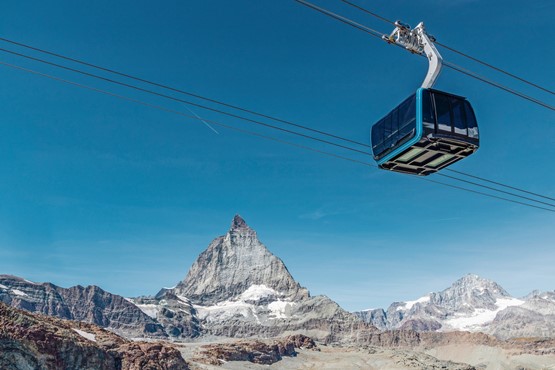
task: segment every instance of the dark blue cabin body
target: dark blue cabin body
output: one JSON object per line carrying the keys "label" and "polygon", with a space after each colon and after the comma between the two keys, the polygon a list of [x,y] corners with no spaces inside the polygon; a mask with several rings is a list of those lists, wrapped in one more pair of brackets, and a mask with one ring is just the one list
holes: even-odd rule
{"label": "dark blue cabin body", "polygon": [[438,171],[474,153],[479,148],[479,141],[478,128],[474,112],[470,104],[465,98],[436,90],[420,88],[417,92],[409,97],[373,126],[371,135],[373,155],[380,168],[398,172],[421,175],[425,176]]}

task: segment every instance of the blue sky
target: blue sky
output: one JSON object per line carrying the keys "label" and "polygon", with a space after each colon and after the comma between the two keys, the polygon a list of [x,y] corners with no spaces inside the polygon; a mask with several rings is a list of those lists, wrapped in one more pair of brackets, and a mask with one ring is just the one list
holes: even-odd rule
{"label": "blue sky", "polygon": [[[176,284],[213,238],[226,232],[234,214],[241,214],[273,253],[282,258],[296,279],[314,294],[327,294],[348,310],[388,306],[393,300],[408,300],[445,287],[470,272],[495,280],[517,297],[536,289],[555,289],[554,214],[426,183],[411,176],[390,173],[217,127],[219,135],[196,121],[0,66],[0,251],[0,273],[10,273],[36,281],[50,281],[63,286],[95,284],[126,297],[156,293],[159,288]],[[0,36],[40,47],[367,143],[371,125],[419,86],[427,70],[427,62],[291,1],[194,1],[143,1],[96,1],[93,7],[69,0],[56,3],[4,1]],[[548,87],[555,87],[554,48],[549,38],[555,5],[552,1],[424,1],[358,2],[386,17],[414,25],[422,20],[437,40]],[[435,87],[465,96],[473,103],[481,129],[480,151],[453,168],[554,197],[555,113],[446,69]],[[184,106],[0,53],[0,60],[189,113]],[[372,158],[309,142],[194,108],[201,117],[362,160]],[[443,57],[555,105],[552,95],[538,92],[443,50]],[[336,0],[317,3],[388,34],[391,26],[359,13]],[[0,41],[0,48],[26,51]]]}

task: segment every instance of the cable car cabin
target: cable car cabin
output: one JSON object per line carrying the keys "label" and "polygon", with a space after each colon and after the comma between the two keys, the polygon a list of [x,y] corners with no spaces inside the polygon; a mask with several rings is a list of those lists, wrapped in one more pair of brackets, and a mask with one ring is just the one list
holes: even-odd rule
{"label": "cable car cabin", "polygon": [[469,102],[463,97],[431,89],[419,88],[416,93],[409,97],[373,126],[371,134],[373,155],[380,168],[398,172],[421,175],[425,176],[436,172],[472,154],[478,149],[479,143],[478,127],[474,112]]}

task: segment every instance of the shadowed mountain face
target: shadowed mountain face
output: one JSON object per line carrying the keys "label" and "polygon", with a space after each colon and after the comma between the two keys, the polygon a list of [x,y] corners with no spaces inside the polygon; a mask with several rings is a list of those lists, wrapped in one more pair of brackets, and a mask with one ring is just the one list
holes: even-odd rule
{"label": "shadowed mountain face", "polygon": [[176,295],[185,296],[195,304],[204,305],[212,305],[239,296],[253,286],[258,286],[262,285],[275,291],[282,298],[288,298],[293,300],[307,298],[310,294],[294,280],[281,259],[272,254],[259,240],[255,231],[249,227],[240,216],[236,214],[229,230],[224,236],[217,237],[198,258],[192,266],[184,280],[179,283],[172,291]]}

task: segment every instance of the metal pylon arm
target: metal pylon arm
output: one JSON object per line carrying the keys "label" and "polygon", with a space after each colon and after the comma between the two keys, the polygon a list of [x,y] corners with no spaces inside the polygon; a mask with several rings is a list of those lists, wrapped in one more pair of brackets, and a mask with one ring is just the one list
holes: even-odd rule
{"label": "metal pylon arm", "polygon": [[441,70],[443,59],[433,43],[436,40],[431,36],[427,34],[423,22],[421,22],[412,30],[410,26],[399,21],[395,21],[395,25],[396,27],[389,36],[385,35],[382,38],[389,43],[397,44],[403,47],[412,53],[418,54],[426,56],[429,62],[428,72],[422,84],[422,88],[432,88]]}

